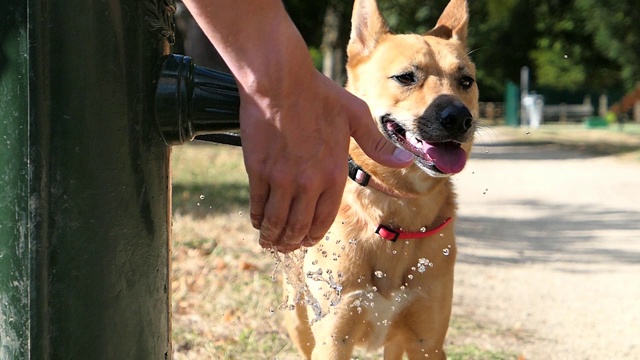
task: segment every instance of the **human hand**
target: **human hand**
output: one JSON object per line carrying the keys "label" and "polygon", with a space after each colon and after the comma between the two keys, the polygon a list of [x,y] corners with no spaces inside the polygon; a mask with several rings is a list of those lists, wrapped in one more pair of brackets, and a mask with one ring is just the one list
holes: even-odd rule
{"label": "human hand", "polygon": [[303,246],[311,246],[317,243],[326,233],[336,216],[347,177],[347,161],[350,135],[354,138],[365,152],[373,159],[388,166],[398,167],[410,165],[414,156],[396,147],[383,137],[377,128],[366,104],[315,70],[304,69],[283,74],[283,80],[271,85],[262,97],[257,91],[241,93],[241,107],[240,118],[244,157],[250,185],[251,220],[254,227],[260,231],[260,246],[267,248],[274,248],[281,252],[288,252]]}
{"label": "human hand", "polygon": [[260,246],[284,252],[292,251],[302,246],[311,246],[317,243],[329,228],[337,213],[347,177],[347,165],[349,141],[352,136],[365,153],[381,164],[393,167],[404,167],[413,162],[413,155],[396,147],[384,138],[377,128],[366,104],[318,72],[313,66],[306,44],[286,13],[280,0],[264,0],[257,2],[226,0],[183,0],[192,14],[219,52],[235,76],[241,96],[240,123],[245,164],[249,179],[251,224],[260,231]]}

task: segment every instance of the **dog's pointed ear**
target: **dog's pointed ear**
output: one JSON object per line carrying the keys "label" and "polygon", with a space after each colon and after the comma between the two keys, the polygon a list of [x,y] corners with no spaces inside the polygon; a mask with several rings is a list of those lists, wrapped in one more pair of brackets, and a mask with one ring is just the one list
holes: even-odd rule
{"label": "dog's pointed ear", "polygon": [[352,20],[352,25],[350,39],[347,49],[347,54],[350,59],[360,56],[367,56],[373,49],[381,37],[389,32],[388,26],[382,16],[377,5],[376,0],[355,0],[353,9]]}
{"label": "dog's pointed ear", "polygon": [[460,41],[462,43],[466,43],[469,18],[467,0],[451,0],[443,12],[434,28],[427,33],[427,35],[439,37],[447,40],[451,39]]}

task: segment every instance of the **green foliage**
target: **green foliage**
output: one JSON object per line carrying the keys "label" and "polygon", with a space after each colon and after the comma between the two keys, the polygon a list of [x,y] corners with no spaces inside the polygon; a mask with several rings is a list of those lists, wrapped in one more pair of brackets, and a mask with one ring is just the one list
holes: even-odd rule
{"label": "green foliage", "polygon": [[585,20],[585,28],[593,37],[593,43],[603,56],[619,66],[620,76],[627,90],[633,88],[640,79],[640,8],[636,0],[575,0],[575,8]]}
{"label": "green foliage", "polygon": [[531,51],[530,56],[532,58],[537,74],[537,85],[560,89],[575,90],[584,85],[587,76],[585,67],[579,62],[580,56],[580,48],[575,46],[568,46],[560,41],[554,41],[547,38],[543,38],[539,40],[538,48]]}
{"label": "green foliage", "polygon": [[[640,79],[640,8],[634,0],[470,0],[469,51],[478,68],[477,79],[480,87],[481,97],[485,100],[499,100],[503,98],[504,85],[507,80],[518,82],[521,66],[530,66],[532,77],[531,87],[565,91],[610,91],[631,90]],[[379,0],[379,6],[391,28],[398,33],[414,32],[424,33],[433,27],[449,0]],[[348,34],[350,11],[353,1],[327,0],[316,1],[298,0],[285,0],[286,5],[310,46],[319,48],[322,41],[322,23],[325,9],[330,4],[346,7],[341,32]]]}
{"label": "green foliage", "polygon": [[414,1],[416,0],[379,0],[379,7],[390,27],[394,32],[401,33],[425,33],[434,27],[437,21],[439,15],[446,6],[449,0]]}

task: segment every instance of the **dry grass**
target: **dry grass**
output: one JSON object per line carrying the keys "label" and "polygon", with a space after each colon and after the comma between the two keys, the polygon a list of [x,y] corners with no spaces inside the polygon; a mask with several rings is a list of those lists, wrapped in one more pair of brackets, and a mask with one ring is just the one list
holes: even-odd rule
{"label": "dry grass", "polygon": [[257,243],[257,232],[251,228],[248,216],[248,185],[242,164],[242,154],[239,148],[194,144],[173,149],[173,223],[172,280],[173,336],[174,359],[271,359],[295,353],[280,329],[277,309],[281,292],[278,279],[271,279],[275,264],[270,254],[261,250]]}

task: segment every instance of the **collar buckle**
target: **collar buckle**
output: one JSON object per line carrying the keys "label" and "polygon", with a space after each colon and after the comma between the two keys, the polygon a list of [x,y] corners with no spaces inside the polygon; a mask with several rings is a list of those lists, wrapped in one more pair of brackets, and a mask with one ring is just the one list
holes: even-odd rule
{"label": "collar buckle", "polygon": [[375,231],[375,233],[379,235],[383,238],[387,240],[391,241],[395,243],[398,239],[400,236],[400,231],[396,230],[390,227],[380,224]]}
{"label": "collar buckle", "polygon": [[371,178],[370,174],[365,171],[350,158],[349,159],[349,178],[355,182],[362,186],[367,186]]}

